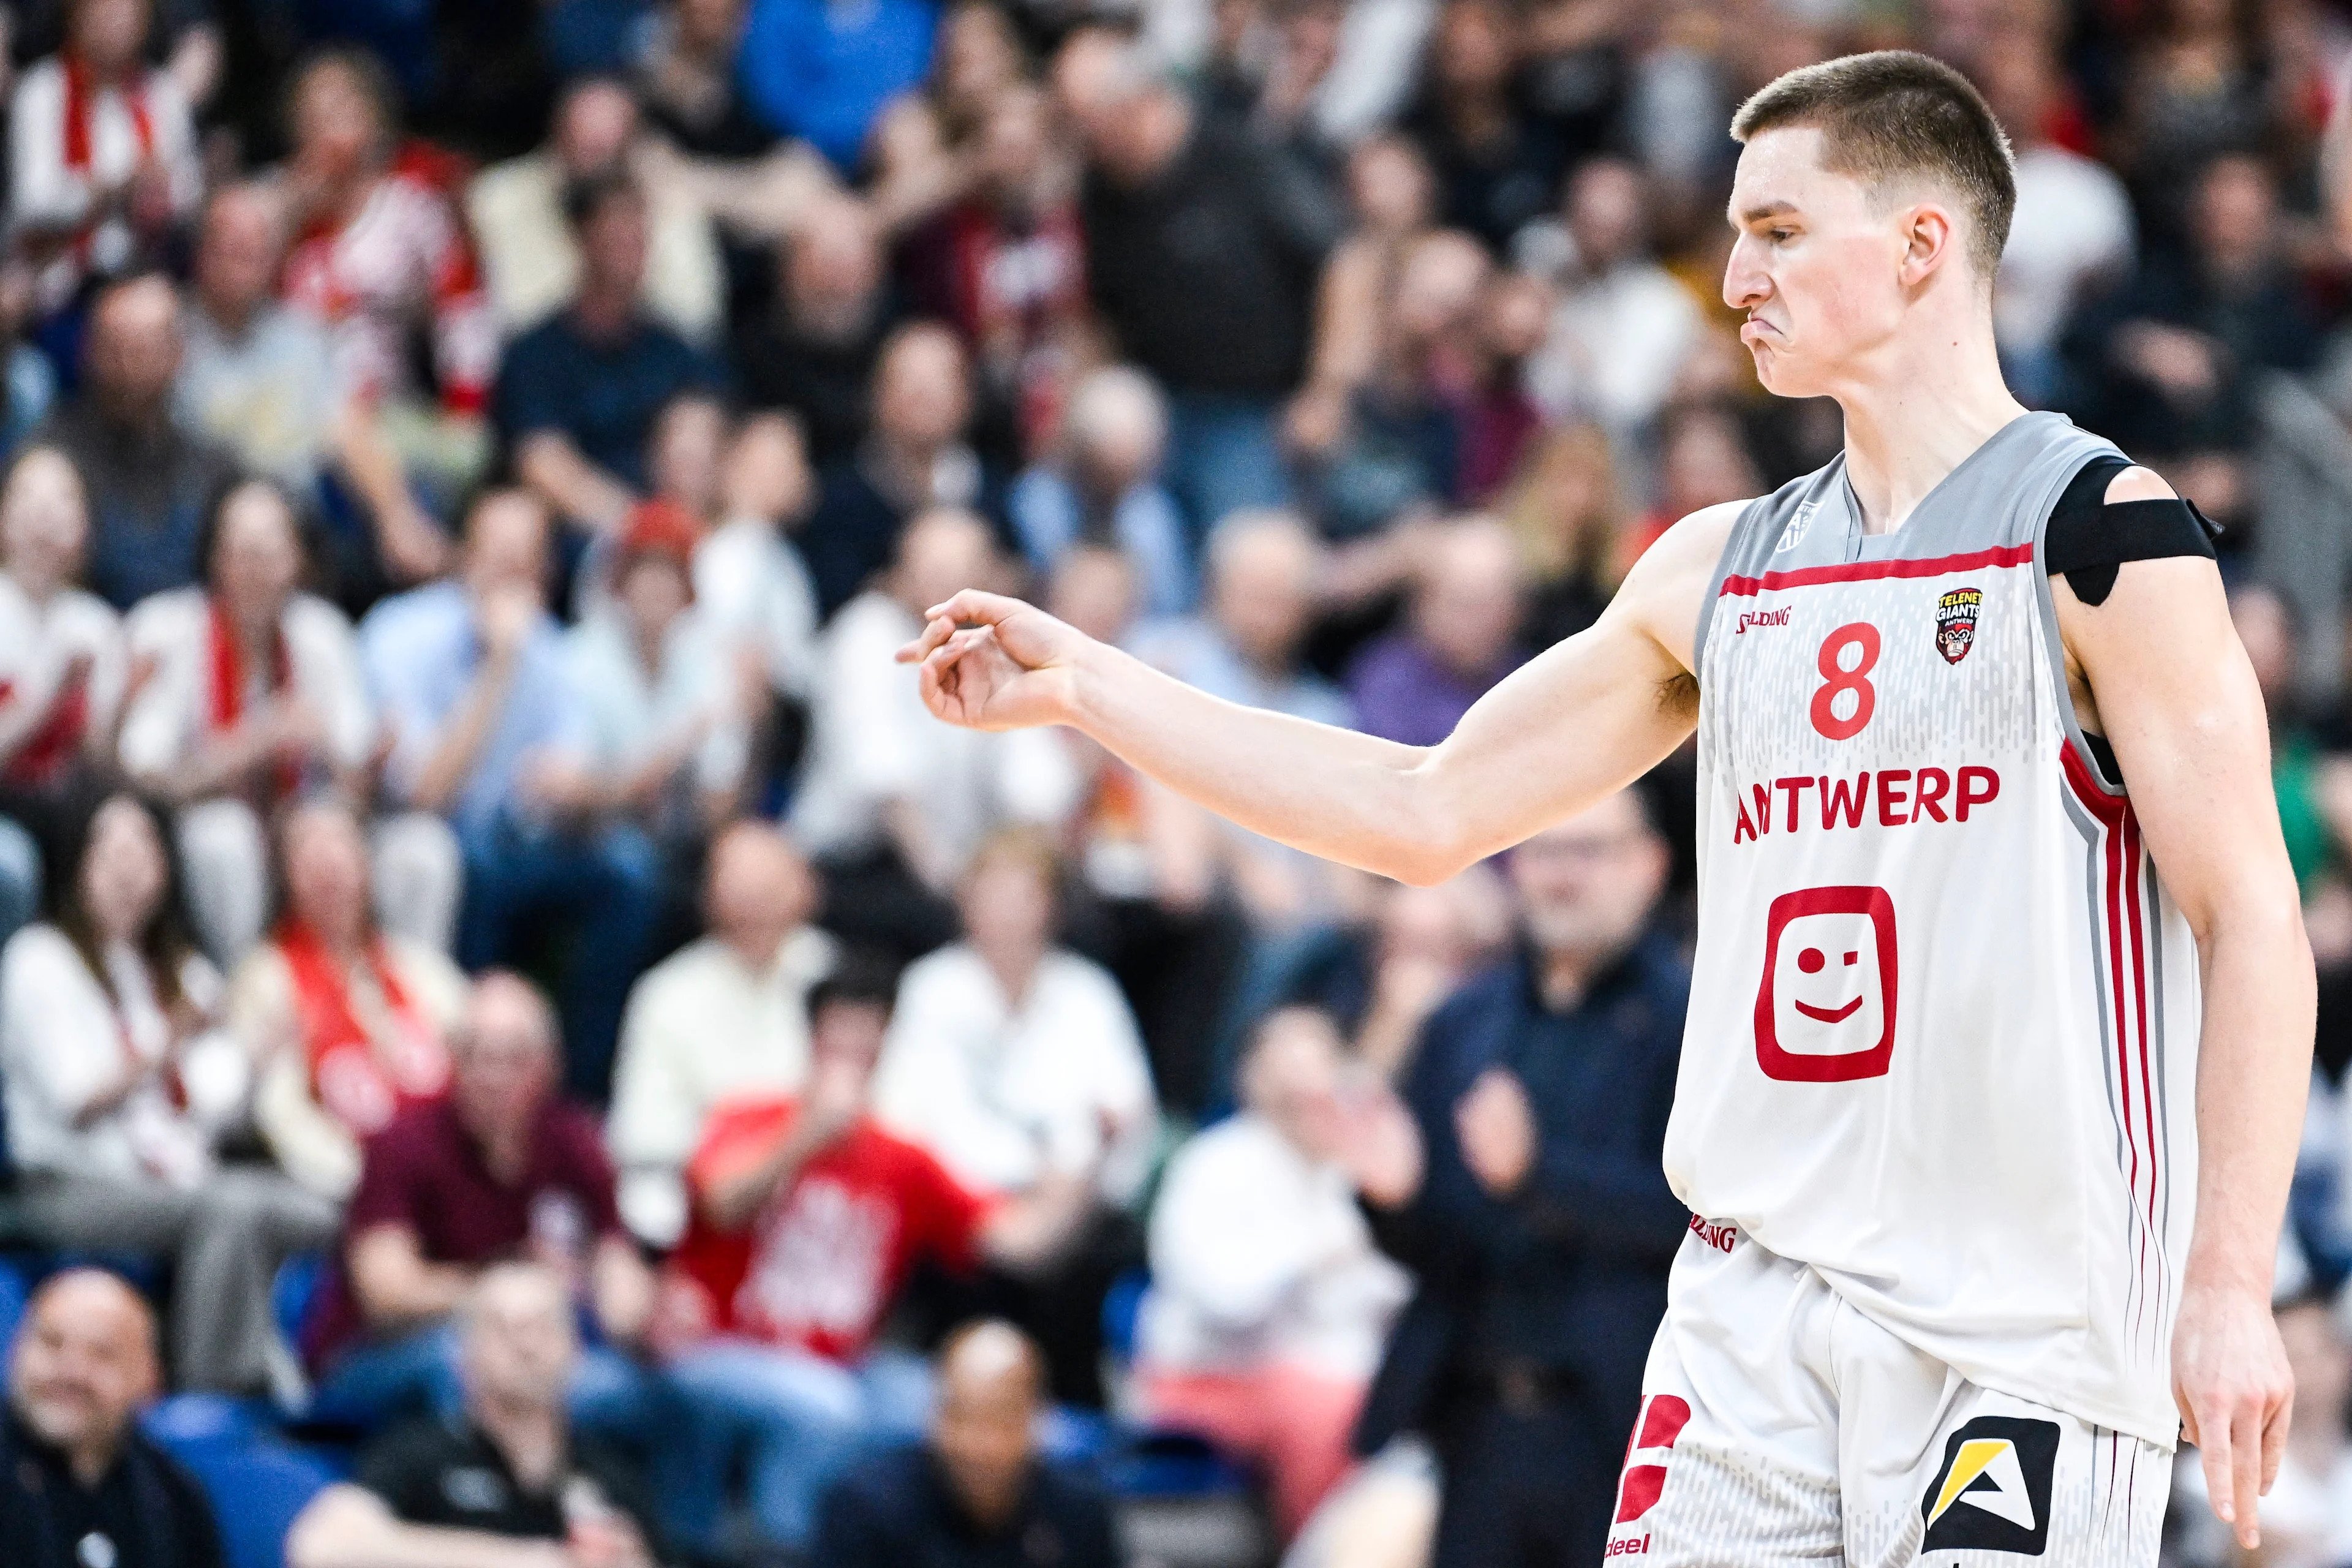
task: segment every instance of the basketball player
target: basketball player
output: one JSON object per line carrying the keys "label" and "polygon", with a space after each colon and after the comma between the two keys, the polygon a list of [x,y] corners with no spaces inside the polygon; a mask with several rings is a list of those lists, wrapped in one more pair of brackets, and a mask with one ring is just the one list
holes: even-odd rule
{"label": "basketball player", "polygon": [[2264,717],[2200,518],[2158,478],[2059,416],[2024,411],[1999,375],[1989,302],[2014,200],[2009,150],[1987,107],[1961,77],[1919,56],[1884,52],[1791,71],[1741,108],[1726,295],[1769,391],[1839,401],[1844,453],[1771,495],[1686,516],[1643,557],[1600,622],[1503,680],[1440,746],[1414,749],[1211,700],[1012,599],[967,591],[936,609],[908,658],[940,718],[989,730],[1058,721],[1252,831],[1414,883],[1439,880],[1621,788],[1698,731],[1700,903],[1693,999],[1664,1163],[1694,1215],[1649,1363],[1607,1554],[1659,1564],[2153,1563],[2176,1436],[2198,1443],[2217,1510],[2251,1549],[2293,1399],[2268,1292],[2309,1067],[2314,973],[2271,793]]}

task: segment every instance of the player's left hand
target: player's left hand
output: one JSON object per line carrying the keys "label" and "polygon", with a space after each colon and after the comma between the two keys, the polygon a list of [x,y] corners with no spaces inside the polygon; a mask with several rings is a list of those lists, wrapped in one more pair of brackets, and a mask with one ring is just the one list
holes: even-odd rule
{"label": "player's left hand", "polygon": [[2278,1475],[2293,1405],[2294,1383],[2266,1292],[2189,1281],[2184,1288],[2173,1343],[2174,1390],[2187,1440],[2199,1447],[2212,1508],[2249,1552],[2259,1547],[2258,1505]]}

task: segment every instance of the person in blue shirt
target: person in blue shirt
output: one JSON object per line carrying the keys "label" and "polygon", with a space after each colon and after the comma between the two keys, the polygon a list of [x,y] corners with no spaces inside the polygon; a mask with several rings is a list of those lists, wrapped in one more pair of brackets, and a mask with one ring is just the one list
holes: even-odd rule
{"label": "person in blue shirt", "polygon": [[1599,1562],[1608,1533],[1619,1467],[1637,1412],[1647,1346],[1665,1307],[1667,1269],[1690,1222],[1662,1173],[1663,1148],[1690,986],[1689,970],[1654,915],[1669,870],[1669,852],[1637,790],[1627,790],[1525,843],[1510,854],[1522,938],[1517,954],[1465,985],[1430,1017],[1395,1098],[1377,1100],[1358,1123],[1349,1155],[1379,1245],[1417,1273],[1421,1287],[1397,1327],[1356,1433],[1358,1452],[1370,1454],[1402,1430],[1429,1438],[1446,1480],[1432,1568],[1562,1568]]}
{"label": "person in blue shirt", "polygon": [[740,58],[740,82],[752,113],[776,133],[803,137],[819,149],[845,175],[856,173],[871,127],[888,100],[921,83],[929,69],[940,7],[932,0],[754,0]]}
{"label": "person in blue shirt", "polygon": [[658,909],[658,854],[642,831],[625,823],[600,821],[583,806],[594,796],[587,708],[576,692],[562,632],[545,607],[550,523],[545,508],[529,490],[487,490],[468,511],[461,574],[383,601],[360,626],[364,672],[394,741],[384,771],[387,791],[408,805],[448,817],[463,848],[466,884],[456,955],[469,971],[515,962],[535,927],[548,920],[569,921],[571,939],[561,1000],[567,1042],[566,1087],[583,1099],[604,1100],[626,991],[641,965]]}
{"label": "person in blue shirt", "polygon": [[648,314],[640,302],[650,243],[646,193],[624,172],[577,181],[565,194],[566,215],[577,237],[581,258],[580,280],[572,300],[513,342],[506,351],[491,401],[493,420],[510,454],[515,472],[561,520],[589,532],[615,532],[646,489],[647,441],[661,410],[683,391],[722,388],[722,368]]}

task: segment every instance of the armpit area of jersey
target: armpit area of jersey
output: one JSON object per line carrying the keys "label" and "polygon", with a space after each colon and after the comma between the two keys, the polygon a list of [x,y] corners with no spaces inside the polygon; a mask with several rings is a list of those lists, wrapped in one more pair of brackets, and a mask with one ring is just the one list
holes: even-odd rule
{"label": "armpit area of jersey", "polygon": [[2071,590],[2085,605],[2097,607],[2112,593],[2120,564],[2134,561],[2192,555],[2214,558],[2219,529],[2186,499],[2147,500],[2110,503],[2104,497],[2115,476],[2131,465],[2115,458],[2100,458],[2088,462],[2070,482],[2053,510],[2044,534],[2044,569],[2052,575],[2064,575]]}

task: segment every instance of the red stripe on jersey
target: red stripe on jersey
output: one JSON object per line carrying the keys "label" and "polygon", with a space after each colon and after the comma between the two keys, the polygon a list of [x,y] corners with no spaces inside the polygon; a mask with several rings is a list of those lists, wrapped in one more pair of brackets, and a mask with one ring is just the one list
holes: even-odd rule
{"label": "red stripe on jersey", "polygon": [[1718,596],[1752,596],[1759,592],[1881,578],[1908,578],[2029,564],[2033,557],[2033,547],[2029,543],[1928,559],[1896,559],[1858,562],[1765,573],[1761,577],[1727,576]]}

